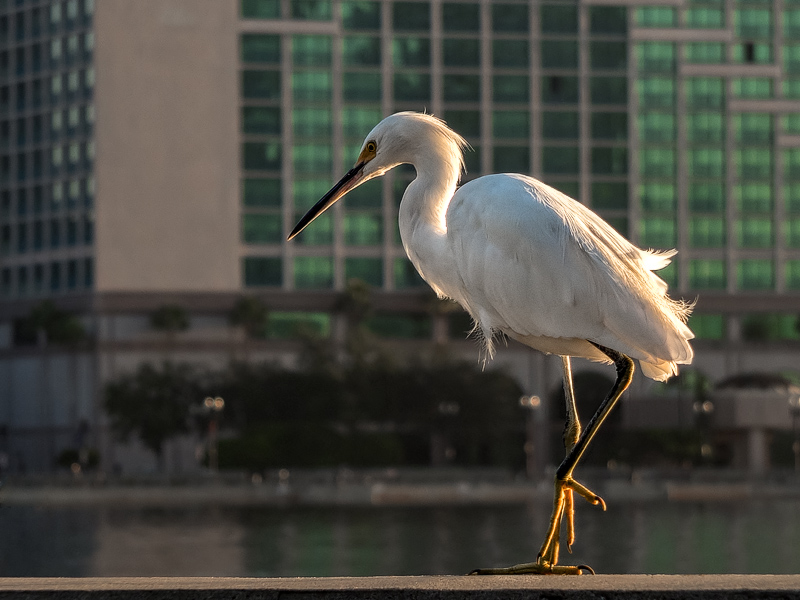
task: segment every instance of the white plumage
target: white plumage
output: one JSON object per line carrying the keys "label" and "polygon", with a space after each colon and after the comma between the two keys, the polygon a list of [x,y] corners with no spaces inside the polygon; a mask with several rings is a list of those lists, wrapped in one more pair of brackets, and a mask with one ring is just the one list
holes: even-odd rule
{"label": "white plumage", "polygon": [[[677,373],[677,365],[690,363],[694,355],[688,341],[694,337],[686,324],[691,305],[668,298],[666,284],[654,272],[668,265],[675,252],[653,252],[636,248],[588,208],[536,179],[515,173],[483,176],[457,189],[467,142],[431,115],[405,112],[386,117],[368,134],[355,165],[300,221],[290,235],[291,239],[352,188],[405,162],[414,165],[417,175],[404,192],[399,211],[399,227],[405,251],[420,274],[440,296],[452,298],[469,312],[485,340],[488,356],[493,355],[492,337],[499,332],[540,351],[562,356],[567,404],[566,457],[556,471],[554,506],[546,538],[536,562],[502,569],[481,569],[475,573],[578,573],[591,568],[557,566],[561,521],[567,521],[567,545],[574,541],[573,492],[596,504],[605,506],[601,498],[574,480],[571,474],[591,440],[633,378],[633,359],[638,360],[645,375],[660,382]],[[618,373],[616,383],[582,433],[573,394],[569,359],[573,356],[614,363]]]}

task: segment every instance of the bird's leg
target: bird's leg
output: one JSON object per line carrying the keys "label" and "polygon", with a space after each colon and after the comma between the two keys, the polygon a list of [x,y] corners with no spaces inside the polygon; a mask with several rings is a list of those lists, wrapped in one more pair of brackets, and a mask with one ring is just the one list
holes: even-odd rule
{"label": "bird's leg", "polygon": [[[592,343],[615,363],[617,375],[614,385],[586,427],[580,434],[556,472],[553,512],[551,516],[548,531],[536,562],[517,565],[500,569],[481,569],[471,572],[475,574],[579,574],[585,571],[593,572],[591,568],[584,565],[578,566],[563,566],[557,564],[559,549],[559,533],[562,519],[567,511],[572,511],[572,496],[573,492],[583,497],[593,505],[600,505],[605,511],[605,503],[601,497],[573,479],[572,475],[574,470],[594,436],[632,380],[634,369],[633,361],[627,356],[614,350]],[[571,515],[568,515],[568,541],[571,545],[574,534],[574,524],[570,524]],[[569,444],[567,436],[570,430],[569,401],[568,399],[568,423],[564,442]],[[568,372],[565,361],[565,380]],[[577,412],[575,411],[575,420],[577,423]]]}
{"label": "bird's leg", "polygon": [[[581,425],[578,415],[573,386],[571,367],[571,360],[569,356],[562,356],[563,379],[566,407],[566,420],[563,438],[567,456],[578,441],[581,433]],[[564,503],[564,516],[566,516],[567,536],[567,549],[571,554],[571,547],[575,540],[574,525],[574,498],[572,489],[566,489]],[[557,549],[556,554],[555,559],[557,559]]]}

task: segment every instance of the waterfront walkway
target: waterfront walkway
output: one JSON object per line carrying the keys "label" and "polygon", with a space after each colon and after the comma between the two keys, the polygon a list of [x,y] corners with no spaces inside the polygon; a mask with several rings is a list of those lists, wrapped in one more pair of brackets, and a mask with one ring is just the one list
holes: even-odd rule
{"label": "waterfront walkway", "polygon": [[500,577],[440,576],[405,577],[329,578],[97,578],[72,579],[52,578],[0,578],[0,600],[81,600],[107,598],[117,600],[216,600],[229,599],[244,600],[290,598],[296,600],[342,600],[346,599],[381,600],[447,600],[534,599],[541,598],[569,600],[603,598],[608,600],[625,599],[730,599],[793,598],[800,597],[800,575],[589,575],[583,576],[506,576]]}

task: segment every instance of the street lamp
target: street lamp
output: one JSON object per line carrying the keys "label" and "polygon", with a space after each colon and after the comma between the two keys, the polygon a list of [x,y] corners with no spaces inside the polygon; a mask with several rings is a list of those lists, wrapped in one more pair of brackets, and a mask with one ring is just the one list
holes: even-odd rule
{"label": "street lamp", "polygon": [[218,459],[218,418],[225,405],[223,398],[219,397],[206,397],[203,402],[202,409],[205,414],[209,416],[208,443],[209,467],[213,473],[217,473],[219,468]]}
{"label": "street lamp", "polygon": [[800,430],[798,430],[798,418],[800,418],[800,392],[791,392],[788,402],[789,404],[789,409],[792,416],[793,441],[792,448],[794,456],[794,466],[796,474],[800,474]]}
{"label": "street lamp", "polygon": [[540,397],[536,395],[524,395],[519,398],[519,403],[522,408],[528,409],[528,416],[526,426],[526,440],[524,446],[524,450],[526,457],[526,475],[529,480],[535,479],[537,472],[535,461],[535,449],[536,423],[535,414],[541,407],[542,402]]}
{"label": "street lamp", "polygon": [[692,408],[697,418],[698,425],[701,431],[702,438],[701,451],[701,457],[705,460],[711,459],[713,452],[713,447],[708,441],[709,435],[710,417],[716,408],[710,400],[705,401],[697,401],[693,403]]}

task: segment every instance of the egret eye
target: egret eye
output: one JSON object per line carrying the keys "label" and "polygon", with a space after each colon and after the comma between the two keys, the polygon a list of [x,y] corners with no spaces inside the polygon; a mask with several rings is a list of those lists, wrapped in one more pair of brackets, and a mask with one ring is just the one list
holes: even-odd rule
{"label": "egret eye", "polygon": [[376,143],[371,141],[367,143],[366,150],[370,153],[375,153],[376,151]]}

